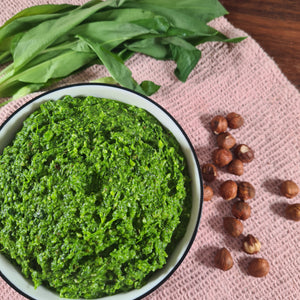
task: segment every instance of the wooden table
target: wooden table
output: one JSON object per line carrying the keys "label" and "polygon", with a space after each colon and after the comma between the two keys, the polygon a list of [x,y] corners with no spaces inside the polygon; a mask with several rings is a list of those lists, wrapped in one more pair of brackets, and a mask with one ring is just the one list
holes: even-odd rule
{"label": "wooden table", "polygon": [[219,0],[230,14],[225,17],[235,26],[245,31],[256,40],[265,51],[272,57],[289,80],[300,90],[300,0],[245,0],[241,1],[233,0]]}

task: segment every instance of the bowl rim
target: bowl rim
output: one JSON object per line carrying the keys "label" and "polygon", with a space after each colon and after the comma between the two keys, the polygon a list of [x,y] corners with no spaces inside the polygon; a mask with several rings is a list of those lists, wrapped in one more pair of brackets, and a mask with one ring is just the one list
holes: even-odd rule
{"label": "bowl rim", "polygon": [[[159,108],[161,110],[172,120],[181,132],[185,138],[189,146],[195,161],[196,168],[199,178],[200,197],[199,202],[199,209],[193,232],[184,252],[181,257],[167,274],[166,276],[150,289],[141,295],[131,300],[139,300],[149,295],[156,290],[161,286],[169,279],[182,263],[186,257],[191,248],[191,247],[195,240],[198,231],[203,208],[203,181],[200,164],[198,160],[196,152],[192,143],[190,139],[187,134],[182,127],[174,117],[162,106],[147,96],[133,90],[124,87],[111,84],[101,83],[94,83],[80,83],[70,84],[62,86],[49,90],[34,97],[22,105],[9,115],[7,119],[0,125],[0,132],[9,121],[12,118],[20,111],[30,104],[56,91],[62,90],[68,88],[83,86],[103,86],[115,88],[124,90],[128,92],[133,93],[143,98]],[[30,300],[39,300],[27,294],[10,281],[0,270],[0,275],[4,281],[16,291],[23,296]]]}

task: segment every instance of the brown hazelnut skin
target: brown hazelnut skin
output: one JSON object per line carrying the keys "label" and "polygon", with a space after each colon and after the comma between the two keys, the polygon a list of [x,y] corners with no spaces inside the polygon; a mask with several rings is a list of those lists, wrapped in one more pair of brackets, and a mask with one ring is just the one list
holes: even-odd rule
{"label": "brown hazelnut skin", "polygon": [[217,169],[215,165],[209,163],[202,165],[202,176],[205,181],[210,182],[214,181],[218,175]]}
{"label": "brown hazelnut skin", "polygon": [[228,123],[228,127],[234,129],[240,128],[244,123],[244,119],[243,118],[240,114],[234,112],[230,112],[226,117]]}
{"label": "brown hazelnut skin", "polygon": [[239,220],[235,218],[231,217],[226,217],[223,219],[223,223],[225,231],[230,235],[234,237],[238,237],[239,236],[242,234],[244,228],[242,222]]}
{"label": "brown hazelnut skin", "polygon": [[222,248],[218,250],[215,256],[214,261],[216,267],[224,271],[226,271],[232,268],[233,264],[233,260],[231,255],[229,251],[225,248]]}
{"label": "brown hazelnut skin", "polygon": [[210,186],[204,185],[203,188],[203,200],[205,201],[209,201],[212,199],[214,192],[213,194],[213,190]]}
{"label": "brown hazelnut skin", "polygon": [[254,158],[254,152],[250,147],[245,144],[239,144],[234,150],[236,157],[244,163],[250,163]]}
{"label": "brown hazelnut skin", "polygon": [[259,252],[261,248],[261,244],[257,238],[250,234],[248,234],[243,241],[243,249],[246,253],[251,254],[255,254]]}
{"label": "brown hazelnut skin", "polygon": [[226,118],[220,115],[217,115],[211,120],[210,125],[213,132],[217,135],[221,133],[226,131],[228,127],[228,124]]}
{"label": "brown hazelnut skin", "polygon": [[233,159],[229,165],[227,167],[227,171],[232,174],[239,176],[243,175],[244,171],[244,169],[243,162],[241,160],[237,159]]}
{"label": "brown hazelnut skin", "polygon": [[229,164],[232,160],[233,159],[231,151],[227,150],[229,149],[217,148],[219,149],[215,149],[212,154],[212,159],[215,165],[219,167],[223,167]]}
{"label": "brown hazelnut skin", "polygon": [[251,215],[251,206],[247,203],[243,201],[237,201],[232,205],[232,209],[231,211],[234,217],[241,220],[247,220]]}
{"label": "brown hazelnut skin", "polygon": [[253,259],[252,259],[248,266],[248,271],[249,275],[256,277],[262,277],[266,276],[269,272],[270,268],[269,264],[267,260],[262,258],[255,258]]}
{"label": "brown hazelnut skin", "polygon": [[286,218],[295,221],[300,221],[300,203],[296,203],[294,204],[288,205],[285,211]]}
{"label": "brown hazelnut skin", "polygon": [[280,191],[282,195],[288,198],[294,198],[299,192],[299,188],[297,184],[293,181],[291,180],[287,180],[283,182],[282,182],[280,186]]}
{"label": "brown hazelnut skin", "polygon": [[235,138],[228,132],[222,132],[224,133],[220,133],[217,137],[217,144],[219,148],[231,149],[232,148],[235,146],[236,142]]}
{"label": "brown hazelnut skin", "polygon": [[219,192],[221,196],[223,199],[228,201],[233,199],[236,198],[237,194],[237,191],[238,187],[237,183],[231,180],[226,180],[228,181],[225,181],[221,184]]}
{"label": "brown hazelnut skin", "polygon": [[237,197],[244,201],[251,199],[255,197],[255,189],[251,183],[244,181],[238,183],[238,188]]}

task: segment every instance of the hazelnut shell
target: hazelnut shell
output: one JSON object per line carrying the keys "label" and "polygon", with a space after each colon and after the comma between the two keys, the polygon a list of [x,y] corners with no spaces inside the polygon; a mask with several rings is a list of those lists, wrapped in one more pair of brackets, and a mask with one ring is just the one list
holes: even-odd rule
{"label": "hazelnut shell", "polygon": [[248,272],[251,276],[258,277],[262,277],[266,276],[269,272],[270,268],[269,264],[267,260],[262,258],[255,258],[249,263],[248,268]]}
{"label": "hazelnut shell", "polygon": [[210,186],[204,185],[203,188],[203,200],[205,201],[209,201],[212,199],[214,192],[213,194],[213,190]]}
{"label": "hazelnut shell", "polygon": [[254,186],[251,183],[244,181],[238,183],[238,188],[237,197],[244,201],[251,199],[255,197],[255,190]]}
{"label": "hazelnut shell", "polygon": [[239,144],[235,149],[235,153],[236,157],[244,163],[250,163],[254,158],[254,152],[250,147],[245,144]]}
{"label": "hazelnut shell", "polygon": [[230,112],[226,117],[228,123],[228,127],[234,129],[240,128],[244,123],[244,119],[243,118],[240,114],[234,112]]}
{"label": "hazelnut shell", "polygon": [[217,178],[218,174],[216,166],[212,164],[208,163],[202,166],[202,176],[205,181],[210,182],[214,181]]}
{"label": "hazelnut shell", "polygon": [[259,252],[261,248],[261,244],[257,238],[250,234],[248,234],[243,241],[243,249],[246,253],[251,254],[255,254]]}
{"label": "hazelnut shell", "polygon": [[230,180],[227,180],[221,184],[219,192],[223,199],[228,201],[233,199],[236,198],[237,194],[238,185],[234,181]]}
{"label": "hazelnut shell", "polygon": [[231,151],[227,150],[229,149],[217,148],[219,149],[215,149],[212,154],[212,159],[215,165],[219,167],[224,167],[229,164],[232,160],[233,159]]}
{"label": "hazelnut shell", "polygon": [[291,204],[287,206],[286,211],[285,209],[286,218],[295,221],[300,221],[300,203],[294,203],[296,204]]}
{"label": "hazelnut shell", "polygon": [[213,132],[213,133],[217,135],[221,133],[226,131],[228,127],[227,119],[224,117],[220,115],[217,115],[211,120],[210,125]]}
{"label": "hazelnut shell", "polygon": [[220,133],[217,137],[217,144],[219,148],[231,149],[232,148],[235,146],[236,142],[235,138],[228,132],[222,132],[224,133]]}
{"label": "hazelnut shell", "polygon": [[243,201],[237,201],[232,205],[232,209],[231,211],[234,217],[235,217],[241,220],[245,220],[249,218],[251,215],[251,206],[247,203]]}
{"label": "hazelnut shell", "polygon": [[244,169],[243,162],[241,160],[237,159],[233,159],[230,163],[227,168],[227,171],[232,174],[239,176],[243,175],[244,171]]}
{"label": "hazelnut shell", "polygon": [[297,184],[293,181],[291,180],[287,180],[283,182],[282,182],[280,186],[280,191],[282,195],[288,198],[294,198],[299,192],[299,188]]}
{"label": "hazelnut shell", "polygon": [[231,255],[229,251],[225,248],[222,248],[217,251],[217,252],[214,259],[215,265],[218,268],[224,271],[226,271],[232,268],[233,264],[233,260]]}
{"label": "hazelnut shell", "polygon": [[244,228],[242,222],[239,220],[235,218],[231,217],[226,217],[223,219],[223,223],[225,231],[230,235],[234,237],[238,237],[239,236],[242,234]]}

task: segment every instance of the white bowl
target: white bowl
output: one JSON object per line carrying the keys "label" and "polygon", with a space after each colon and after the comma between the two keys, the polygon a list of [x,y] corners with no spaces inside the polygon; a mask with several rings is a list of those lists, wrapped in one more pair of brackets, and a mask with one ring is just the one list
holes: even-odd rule
{"label": "white bowl", "polygon": [[[16,133],[21,127],[24,120],[44,102],[48,100],[57,100],[68,94],[73,97],[82,96],[92,96],[106,98],[116,100],[143,108],[156,117],[160,122],[164,126],[171,131],[181,146],[188,163],[189,174],[192,180],[192,205],[191,216],[185,235],[174,250],[163,269],[155,272],[146,285],[141,288],[127,292],[101,298],[97,299],[106,300],[115,300],[140,299],[151,293],[170,277],[174,271],[178,268],[187,254],[195,238],[199,224],[201,215],[203,200],[203,186],[199,164],[193,147],[187,135],[173,117],[163,108],[149,98],[124,88],[103,84],[77,84],[56,89],[43,94],[35,98],[24,105],[11,115],[0,128],[0,153],[2,153],[4,147],[12,141]],[[31,281],[24,278],[20,271],[11,264],[4,256],[0,254],[0,274],[6,282],[21,294],[29,299],[42,300],[60,300],[66,298],[60,298],[58,294],[40,285],[36,290]]]}

